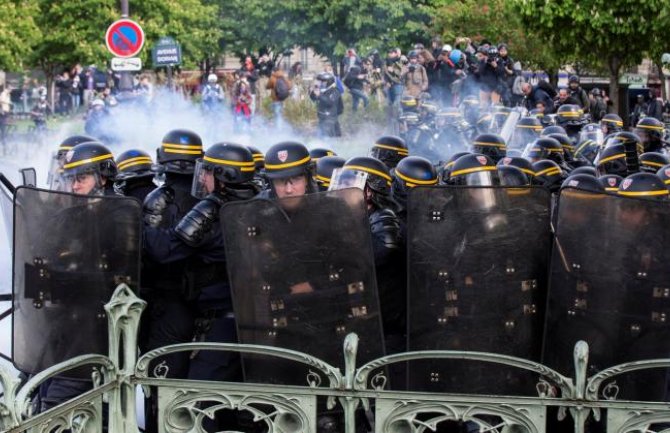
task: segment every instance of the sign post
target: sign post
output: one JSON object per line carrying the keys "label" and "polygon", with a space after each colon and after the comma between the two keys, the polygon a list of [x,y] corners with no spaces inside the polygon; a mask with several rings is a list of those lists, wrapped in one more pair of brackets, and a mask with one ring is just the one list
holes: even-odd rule
{"label": "sign post", "polygon": [[[145,40],[144,32],[140,25],[134,21],[125,18],[116,21],[109,26],[105,35],[105,42],[109,52],[119,60],[112,61],[112,69],[122,71],[120,83],[121,90],[132,90],[132,81],[126,71],[136,70],[137,64],[141,67],[141,63],[140,59],[136,57],[142,50]],[[119,59],[128,59],[125,62]],[[113,69],[116,64],[117,69]]]}
{"label": "sign post", "polygon": [[177,41],[170,37],[161,37],[152,49],[152,60],[154,67],[167,67],[168,87],[172,90],[173,71],[173,67],[182,64],[182,53],[180,44]]}

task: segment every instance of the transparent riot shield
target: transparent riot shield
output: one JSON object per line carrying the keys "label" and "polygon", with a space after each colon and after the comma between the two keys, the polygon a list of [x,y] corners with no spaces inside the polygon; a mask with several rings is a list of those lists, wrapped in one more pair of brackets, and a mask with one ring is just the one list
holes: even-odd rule
{"label": "transparent riot shield", "polygon": [[[78,355],[93,353],[108,354],[107,320],[104,307],[118,284],[124,282],[134,289],[138,288],[139,274],[141,227],[141,205],[137,200],[123,197],[82,196],[24,187],[18,187],[14,199],[15,223],[14,227],[13,292],[14,307],[12,349],[14,365],[21,371],[35,373]],[[80,373],[90,379],[90,371]]]}
{"label": "transparent riot shield", "polygon": [[[583,340],[589,344],[589,376],[620,363],[648,359],[670,357],[670,274],[668,245],[670,241],[670,209],[668,203],[602,194],[598,194],[572,189],[563,189],[559,201],[556,238],[552,257],[543,353],[543,363],[562,372],[573,372],[573,351],[576,341]],[[618,398],[661,401],[666,394],[666,371],[650,370],[614,378]]]}
{"label": "transparent riot shield", "polygon": [[13,197],[10,191],[5,188],[4,186],[0,186],[0,212],[2,216],[6,235],[10,246],[13,232]]}
{"label": "transparent riot shield", "polygon": [[[546,297],[546,278],[551,242],[549,211],[550,193],[538,188],[472,187],[412,188],[408,201],[408,272],[409,276],[408,325],[409,350],[451,350],[491,352],[535,360],[540,358],[544,305]],[[486,363],[438,360],[432,361],[412,362],[408,369],[410,390],[432,391],[534,394],[536,379],[523,372]]]}
{"label": "transparent riot shield", "polygon": [[[254,200],[227,204],[222,208],[221,219],[225,239],[227,262],[239,339],[243,343],[261,344],[305,352],[343,369],[342,347],[345,336],[354,331],[360,338],[357,361],[361,364],[383,355],[383,339],[369,224],[361,189],[351,188],[278,200]],[[276,383],[305,384],[310,371],[296,364],[286,365],[277,361],[244,355],[243,360],[245,380]]]}

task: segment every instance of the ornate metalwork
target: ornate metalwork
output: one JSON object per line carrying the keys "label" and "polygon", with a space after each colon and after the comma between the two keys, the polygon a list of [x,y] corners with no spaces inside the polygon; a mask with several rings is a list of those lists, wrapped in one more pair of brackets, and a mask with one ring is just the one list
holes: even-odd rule
{"label": "ornate metalwork", "polygon": [[[578,342],[574,349],[574,370],[572,378],[536,362],[494,353],[450,351],[424,351],[395,354],[374,360],[360,367],[355,364],[359,341],[355,333],[345,337],[343,348],[343,370],[305,353],[273,347],[237,344],[191,343],[162,347],[137,358],[137,334],[140,316],[146,304],[122,283],[106,307],[109,324],[109,356],[87,355],[76,357],[37,374],[22,386],[7,370],[0,368],[0,382],[4,390],[0,403],[0,432],[102,432],[103,399],[108,402],[108,430],[117,433],[138,433],[135,406],[135,385],[158,387],[160,428],[167,433],[205,432],[205,424],[223,410],[247,411],[254,421],[264,423],[270,432],[316,432],[317,398],[326,398],[329,409],[339,405],[345,413],[345,433],[355,433],[354,413],[361,405],[366,411],[374,406],[376,432],[392,433],[401,432],[422,433],[435,430],[444,421],[459,421],[477,424],[481,433],[505,433],[517,430],[523,433],[545,433],[548,406],[559,408],[559,419],[572,416],[576,433],[583,433],[587,419],[600,420],[601,412],[607,415],[607,433],[654,432],[654,426],[670,422],[670,405],[662,402],[619,402],[615,376],[644,369],[670,368],[670,359],[649,360],[627,363],[606,369],[591,377],[587,377],[589,350],[586,342]],[[538,374],[537,397],[496,396],[395,392],[387,390],[384,367],[394,363],[424,359],[443,359],[484,362],[518,368]],[[216,383],[167,378],[167,366],[159,360],[163,355],[194,350],[226,351],[274,357],[298,362],[310,367],[303,387],[239,383]],[[32,396],[41,383],[68,370],[87,366],[91,367],[94,389],[43,413],[32,414]],[[154,366],[150,377],[149,366]]]}
{"label": "ornate metalwork", "polygon": [[252,415],[254,422],[264,422],[267,426],[269,432],[297,433],[316,430],[316,396],[303,397],[279,395],[255,395],[209,391],[187,390],[172,388],[162,389],[166,394],[160,396],[159,411],[166,433],[206,433],[203,423],[207,419],[214,420],[218,412],[225,410],[247,411]]}

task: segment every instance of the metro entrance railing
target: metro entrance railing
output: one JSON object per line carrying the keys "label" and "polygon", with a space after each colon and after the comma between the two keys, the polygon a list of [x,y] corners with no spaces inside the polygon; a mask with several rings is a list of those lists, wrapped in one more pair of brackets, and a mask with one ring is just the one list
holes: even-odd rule
{"label": "metro entrance railing", "polygon": [[[352,433],[356,431],[355,411],[363,409],[372,414],[371,424],[377,433],[422,433],[437,430],[439,424],[448,421],[469,422],[481,432],[506,433],[511,432],[544,433],[550,423],[571,419],[576,433],[586,432],[589,422],[602,422],[608,433],[667,431],[670,420],[670,404],[660,401],[618,401],[615,377],[637,371],[670,367],[670,359],[647,360],[617,365],[587,377],[589,349],[585,342],[579,341],[574,348],[574,372],[571,378],[538,363],[495,353],[447,351],[424,351],[393,354],[357,367],[358,336],[349,333],[343,344],[344,371],[308,354],[274,347],[239,344],[191,343],[163,347],[137,357],[137,335],[141,314],[146,304],[122,283],[105,307],[109,325],[109,355],[83,355],[54,366],[36,375],[23,384],[7,370],[0,368],[0,382],[4,389],[0,402],[0,431],[45,433],[70,431],[92,433],[96,432],[139,433],[136,409],[136,390],[138,385],[145,389],[145,393],[158,392],[158,431],[169,433],[206,432],[203,422],[222,410],[248,411],[256,423],[265,424],[268,432],[296,433],[317,431],[317,401],[326,400],[328,409],[336,409],[344,414],[343,432]],[[395,363],[430,359],[485,362],[495,366],[511,367],[538,375],[536,397],[394,391],[385,389],[384,368]],[[195,350],[207,350],[237,352],[244,355],[265,356],[301,363],[310,369],[304,386],[227,382],[214,382],[167,378],[161,364],[153,362],[168,354]],[[85,366],[91,368],[94,389],[42,413],[35,413],[31,397],[39,385],[48,379]]]}

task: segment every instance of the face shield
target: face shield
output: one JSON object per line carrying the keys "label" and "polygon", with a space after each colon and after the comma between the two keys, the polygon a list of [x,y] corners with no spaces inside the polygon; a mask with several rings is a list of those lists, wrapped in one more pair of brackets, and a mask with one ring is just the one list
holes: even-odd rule
{"label": "face shield", "polygon": [[587,140],[590,140],[600,146],[604,143],[604,136],[603,132],[601,128],[596,128],[598,129],[584,130],[584,129],[580,132],[578,142],[583,142]]}
{"label": "face shield", "polygon": [[327,191],[332,191],[350,188],[358,188],[364,191],[367,181],[368,173],[362,171],[340,168],[336,168],[332,173],[330,185]]}
{"label": "face shield", "polygon": [[533,163],[546,158],[546,153],[543,148],[539,147],[532,142],[526,145],[522,153],[522,157],[528,160]]}
{"label": "face shield", "polygon": [[200,200],[215,191],[216,181],[213,169],[211,165],[206,163],[201,159],[197,159],[195,166],[191,192],[192,196]]}
{"label": "face shield", "polygon": [[64,191],[64,186],[62,176],[65,154],[59,157],[57,153],[53,153],[50,162],[50,164],[47,176],[47,183],[50,190],[57,191]]}
{"label": "face shield", "polygon": [[487,168],[482,167],[482,169],[478,171],[460,174],[459,171],[452,172],[450,179],[454,185],[477,186],[498,186],[500,183],[496,167],[492,166]]}
{"label": "face shield", "polygon": [[99,172],[93,169],[86,170],[65,172],[64,172],[60,178],[62,183],[58,190],[79,195],[103,195],[103,180]]}
{"label": "face shield", "polygon": [[515,149],[525,149],[527,145],[535,141],[540,135],[540,131],[532,128],[528,128],[516,127],[511,138],[508,148]]}

